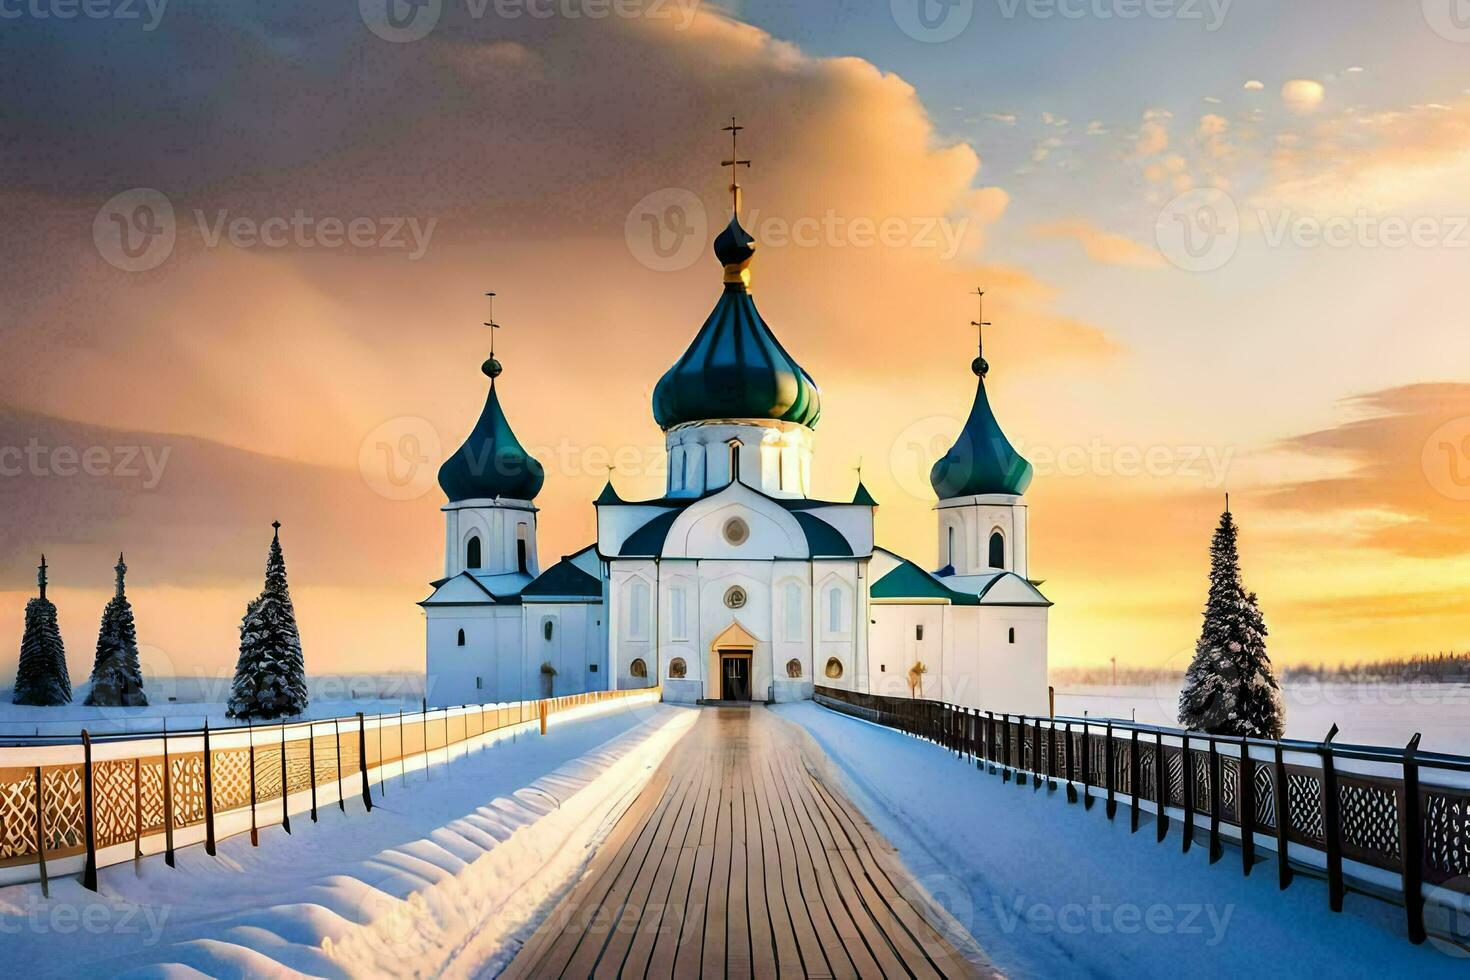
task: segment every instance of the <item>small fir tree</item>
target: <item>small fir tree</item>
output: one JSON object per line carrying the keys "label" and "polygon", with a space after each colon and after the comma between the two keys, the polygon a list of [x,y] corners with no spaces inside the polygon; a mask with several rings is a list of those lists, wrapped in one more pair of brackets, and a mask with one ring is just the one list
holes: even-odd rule
{"label": "small fir tree", "polygon": [[1267,630],[1255,594],[1245,591],[1240,570],[1236,526],[1228,506],[1214,535],[1211,550],[1210,586],[1195,657],[1188,669],[1179,702],[1179,723],[1188,729],[1219,735],[1280,738],[1284,731],[1285,714],[1279,687],[1265,645]]}
{"label": "small fir tree", "polygon": [[43,554],[38,571],[39,596],[28,601],[25,611],[25,625],[12,701],[17,705],[54,706],[71,703],[72,695],[63,642],[59,630],[56,607],[46,597],[48,567]]}
{"label": "small fir tree", "polygon": [[280,522],[274,522],[275,532],[268,557],[264,590],[248,607],[242,622],[240,652],[227,713],[233,718],[266,720],[302,714],[308,703],[303,654],[287,583],[285,564],[279,541]]}
{"label": "small fir tree", "polygon": [[116,571],[116,591],[103,612],[98,638],[90,691],[84,703],[89,705],[138,707],[147,706],[148,702],[143,686],[133,611],[125,594],[124,579],[127,567],[120,553]]}

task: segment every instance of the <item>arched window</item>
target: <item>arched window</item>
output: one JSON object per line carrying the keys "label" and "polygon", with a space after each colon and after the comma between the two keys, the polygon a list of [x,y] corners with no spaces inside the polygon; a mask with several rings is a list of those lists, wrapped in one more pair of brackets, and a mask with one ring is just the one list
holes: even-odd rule
{"label": "arched window", "polygon": [[842,591],[839,587],[834,586],[829,589],[827,594],[828,602],[828,630],[832,633],[839,633],[843,631],[844,615],[844,599]]}
{"label": "arched window", "polygon": [[956,567],[955,540],[956,532],[954,526],[949,526],[948,531],[947,564],[952,567]]}
{"label": "arched window", "polygon": [[732,483],[740,480],[740,451],[742,444],[739,439],[732,439],[728,441],[729,451],[729,465],[730,479]]}
{"label": "arched window", "polygon": [[826,662],[825,671],[826,677],[830,679],[840,679],[843,674],[843,667],[840,661],[836,657],[832,657]]}
{"label": "arched window", "polygon": [[1014,627],[1009,629],[1009,633],[1008,640],[1010,644],[1014,644],[1016,641],[1016,631]]}
{"label": "arched window", "polygon": [[520,522],[517,526],[517,553],[518,571],[523,574],[529,574],[528,555],[528,525]]}
{"label": "arched window", "polygon": [[669,591],[670,609],[670,630],[671,638],[675,640],[685,640],[689,639],[688,614],[688,595],[685,589],[678,587],[674,587]]}
{"label": "arched window", "polygon": [[786,667],[787,675],[789,679],[800,679],[802,675],[802,666],[799,660],[793,658],[787,662]]}
{"label": "arched window", "polygon": [[916,641],[922,642],[924,639],[924,626],[921,624],[917,624],[915,630],[915,635]]}
{"label": "arched window", "polygon": [[466,646],[466,635],[464,629],[459,629],[457,636],[457,646],[462,647]]}
{"label": "arched window", "polygon": [[647,678],[647,666],[645,661],[640,658],[636,658],[631,662],[629,670],[631,678]]}
{"label": "arched window", "polygon": [[542,628],[545,641],[550,642],[554,638],[555,621],[552,617],[548,617],[543,620]]}
{"label": "arched window", "polygon": [[480,569],[482,565],[482,546],[480,536],[472,535],[469,539],[466,546],[466,557],[465,564],[467,569]]}
{"label": "arched window", "polygon": [[684,679],[687,675],[687,663],[684,658],[676,657],[670,661],[669,668],[669,676],[673,679]]}
{"label": "arched window", "polygon": [[1000,530],[992,531],[989,541],[989,566],[994,569],[1005,569],[1005,544],[1004,537]]}

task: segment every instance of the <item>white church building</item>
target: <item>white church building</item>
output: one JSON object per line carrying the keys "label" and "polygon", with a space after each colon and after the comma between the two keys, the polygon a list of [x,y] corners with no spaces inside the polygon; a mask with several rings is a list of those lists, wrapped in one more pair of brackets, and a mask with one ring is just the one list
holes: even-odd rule
{"label": "white church building", "polygon": [[666,436],[668,483],[663,497],[624,501],[609,482],[596,501],[597,541],[543,569],[538,555],[536,498],[545,480],[544,468],[524,450],[506,419],[495,388],[503,369],[493,355],[482,367],[491,381],[485,407],[467,440],[439,469],[446,532],[443,576],[425,601],[428,696],[434,705],[506,701],[594,690],[663,686],[665,701],[785,701],[812,697],[814,687],[942,700],[1000,711],[1042,714],[1047,711],[1047,601],[1029,575],[1027,490],[1033,470],[1004,437],[987,400],[983,357],[972,364],[978,383],[974,404],[956,445],[933,466],[940,568],[932,573],[873,541],[876,502],[859,480],[851,501],[818,500],[810,495],[815,430],[822,412],[818,385],[784,348],[754,306],[749,272],[756,245],[735,217],[713,242],[724,272],[723,292],[701,330],[655,388],[652,414]]}

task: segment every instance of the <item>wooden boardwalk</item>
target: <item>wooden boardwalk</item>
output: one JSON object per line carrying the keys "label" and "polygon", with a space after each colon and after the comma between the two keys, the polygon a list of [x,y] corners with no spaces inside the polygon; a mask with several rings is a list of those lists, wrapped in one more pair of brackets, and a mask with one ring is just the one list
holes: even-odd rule
{"label": "wooden boardwalk", "polygon": [[917,889],[890,846],[825,775],[825,758],[804,731],[760,707],[707,709],[612,830],[580,881],[546,920],[502,976],[509,977],[938,977],[983,975],[923,915]]}

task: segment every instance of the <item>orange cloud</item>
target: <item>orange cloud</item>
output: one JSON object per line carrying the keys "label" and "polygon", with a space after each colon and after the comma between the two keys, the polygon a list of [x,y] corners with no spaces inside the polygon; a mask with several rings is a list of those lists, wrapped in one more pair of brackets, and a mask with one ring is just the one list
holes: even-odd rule
{"label": "orange cloud", "polygon": [[1046,223],[1033,228],[1033,236],[1043,240],[1071,240],[1081,245],[1089,258],[1102,264],[1139,268],[1159,268],[1166,264],[1157,250],[1149,248],[1123,236],[1106,233],[1089,222],[1082,220]]}

